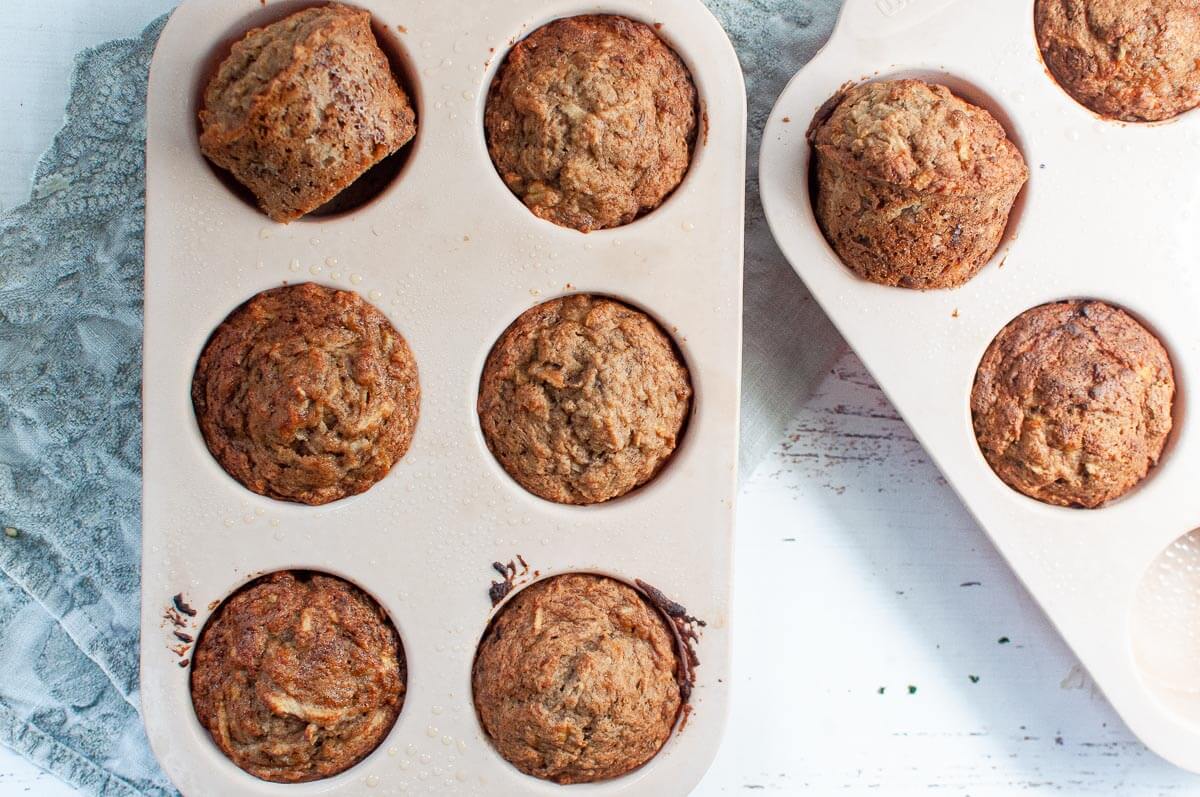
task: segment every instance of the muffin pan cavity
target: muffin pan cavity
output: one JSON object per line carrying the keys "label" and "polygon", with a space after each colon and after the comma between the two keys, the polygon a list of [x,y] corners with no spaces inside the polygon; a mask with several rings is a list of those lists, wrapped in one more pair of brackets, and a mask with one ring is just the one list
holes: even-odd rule
{"label": "muffin pan cavity", "polygon": [[[384,24],[377,15],[371,14],[371,33],[387,60],[392,76],[405,94],[415,114],[415,136],[396,151],[379,161],[327,202],[297,219],[293,223],[317,222],[347,214],[372,202],[400,177],[416,151],[421,137],[421,92],[417,72],[401,38],[401,30]],[[252,12],[241,16],[222,33],[210,49],[192,87],[192,118],[196,120],[196,136],[202,132],[199,114],[205,106],[205,93],[211,79],[217,75],[223,61],[230,56],[231,48],[251,30],[269,26],[301,11],[326,7],[329,3],[315,3],[310,0],[283,0],[279,2],[263,3]],[[196,156],[202,159],[212,174],[232,195],[263,216],[264,223],[270,223],[252,192],[231,173],[203,156],[197,147]],[[352,2],[339,4],[355,10],[371,10]]]}
{"label": "muffin pan cavity", "polygon": [[[1193,483],[1200,461],[1195,415],[1186,406],[1200,359],[1200,289],[1190,266],[1200,260],[1200,188],[1191,174],[1179,174],[1200,139],[1200,117],[1188,115],[1165,127],[1123,126],[1065,110],[1062,92],[1045,74],[1033,33],[1033,0],[972,0],[895,4],[849,0],[829,44],[788,84],[767,122],[760,164],[761,191],[768,222],[786,257],[864,362],[993,542],[1039,602],[1126,722],[1151,748],[1180,765],[1200,772],[1200,726],[1186,726],[1143,686],[1123,629],[1132,609],[1137,585],[1149,563],[1184,529],[1200,527],[1200,505]],[[844,83],[883,76],[915,75],[941,82],[994,113],[1021,149],[1031,174],[1023,205],[1010,221],[1010,246],[966,284],[952,291],[899,291],[858,280],[833,254],[812,215],[806,179],[811,150],[804,129],[817,110]],[[1123,498],[1091,511],[1046,505],[1012,490],[991,470],[975,439],[970,401],[977,368],[998,332],[1027,309],[1073,297],[1095,298],[1125,310],[1164,343],[1177,384],[1172,429],[1158,466]]]}
{"label": "muffin pan cavity", "polygon": [[[584,788],[595,794],[654,795],[686,791],[699,780],[715,753],[728,706],[730,581],[738,422],[746,120],[743,80],[730,42],[700,0],[616,0],[603,11],[648,21],[689,67],[699,95],[712,103],[687,175],[662,206],[631,224],[586,235],[545,222],[521,206],[497,176],[482,135],[483,108],[492,73],[519,33],[552,20],[596,11],[573,0],[516,0],[486,7],[464,2],[357,2],[373,19],[378,40],[402,45],[406,89],[415,92],[418,132],[402,176],[369,202],[336,216],[276,225],[254,206],[231,198],[198,151],[195,98],[229,39],[309,4],[224,0],[186,0],[165,27],[152,64],[148,105],[144,439],[142,688],[149,738],[168,775],[183,793],[241,796],[279,793],[338,795],[422,789],[463,794],[552,793],[562,787],[521,774],[496,754],[475,718],[470,679],[478,635],[491,610],[492,563],[523,558],[541,574],[604,570],[638,575],[704,619],[689,722],[649,765]],[[229,312],[264,290],[308,282],[355,293],[383,313],[410,347],[419,372],[420,410],[409,448],[369,490],[311,507],[257,495],[227,476],[207,449],[193,410],[190,391],[199,353]],[[177,594],[196,610],[183,633],[195,634],[232,586],[259,574],[299,567],[331,572],[370,593],[402,630],[411,679],[402,711],[384,745],[351,769],[316,783],[268,785],[228,762],[196,719],[173,626],[163,626],[163,611]],[[616,298],[655,317],[684,361],[696,404],[668,464],[644,487],[599,506],[565,506],[535,497],[509,477],[486,446],[476,408],[487,354],[514,319],[546,300],[579,293]]]}

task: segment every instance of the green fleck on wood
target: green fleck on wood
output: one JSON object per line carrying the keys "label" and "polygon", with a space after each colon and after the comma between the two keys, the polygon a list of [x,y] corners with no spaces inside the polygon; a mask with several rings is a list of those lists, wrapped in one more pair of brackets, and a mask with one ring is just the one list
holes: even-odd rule
{"label": "green fleck on wood", "polygon": [[1003,636],[998,639],[998,644],[1004,645],[1010,643],[1010,639],[1006,636]]}
{"label": "green fleck on wood", "polygon": [[878,688],[877,692],[880,696],[881,695],[885,694],[886,687],[882,686]]}
{"label": "green fleck on wood", "polygon": [[980,679],[980,677],[972,674],[968,676],[969,679],[971,683],[978,683]]}
{"label": "green fleck on wood", "polygon": [[909,685],[907,688],[909,696],[917,693],[918,689],[915,685]]}

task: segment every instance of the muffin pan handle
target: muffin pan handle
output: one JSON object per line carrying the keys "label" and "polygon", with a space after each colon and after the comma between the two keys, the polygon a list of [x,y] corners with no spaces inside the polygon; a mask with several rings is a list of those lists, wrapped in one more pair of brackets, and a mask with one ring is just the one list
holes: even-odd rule
{"label": "muffin pan handle", "polygon": [[899,34],[923,23],[960,0],[845,0],[835,35],[844,35],[863,40],[878,40]]}

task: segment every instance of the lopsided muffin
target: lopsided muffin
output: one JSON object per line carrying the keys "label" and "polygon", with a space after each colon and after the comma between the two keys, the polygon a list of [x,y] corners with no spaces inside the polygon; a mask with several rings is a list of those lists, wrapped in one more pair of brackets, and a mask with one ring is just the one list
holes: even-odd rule
{"label": "lopsided muffin", "polygon": [[408,450],[418,417],[420,393],[416,365],[407,343],[380,311],[354,293],[306,283],[260,292],[228,316],[208,340],[195,369],[192,396],[196,417],[209,451],[230,475],[254,492],[274,498],[310,504],[322,504],[365,491],[385,475]]}
{"label": "lopsided muffin", "polygon": [[689,72],[677,55],[647,25],[616,15],[586,15],[560,19],[538,29],[511,49],[490,88],[484,119],[489,152],[502,179],[537,217],[586,232],[626,224],[658,206],[680,183],[689,165],[696,132],[696,93]]}
{"label": "lopsided muffin", "polygon": [[1160,121],[1200,105],[1200,2],[1196,0],[1038,0],[1035,7],[1036,35],[1045,63],[1061,86],[1081,104],[1099,114],[1123,121]]}
{"label": "lopsided muffin", "polygon": [[201,152],[251,190],[267,215],[277,222],[288,222],[319,208],[357,180],[367,170],[409,142],[416,132],[414,111],[371,31],[369,13],[337,4],[300,11],[266,27],[252,30],[236,43],[207,86],[201,112]]}
{"label": "lopsided muffin", "polygon": [[501,336],[486,360],[478,398],[478,413],[487,445],[508,473],[527,490],[548,500],[571,504],[591,504],[618,497],[653,478],[673,453],[689,412],[692,393],[686,368],[664,331],[644,313],[609,298],[579,294],[545,302],[523,313]]}
{"label": "lopsided muffin", "polygon": [[406,674],[405,657],[396,630],[379,605],[359,589],[336,577],[309,573],[277,572],[251,583],[225,601],[209,620],[196,646],[191,677],[192,702],[198,718],[220,750],[240,768],[261,779],[277,782],[302,782],[332,776],[354,765],[375,749],[392,728],[404,701]]}
{"label": "lopsided muffin", "polygon": [[815,152],[815,213],[824,234],[843,262],[864,279],[886,285],[919,289],[952,288],[969,280],[991,259],[1005,231],[1013,204],[1029,174],[1020,152],[990,112],[962,100],[945,87],[916,80],[891,80],[859,84],[835,96],[819,111],[807,135]]}
{"label": "lopsided muffin", "polygon": [[494,619],[478,647],[472,677],[475,706],[483,728],[500,754],[524,773],[564,784],[598,781],[626,774],[652,759],[669,737],[682,704],[675,639],[660,613],[632,588],[610,578],[585,574],[568,574],[541,581],[521,590]]}
{"label": "lopsided muffin", "polygon": [[1175,386],[1171,361],[1158,339],[1124,311],[1096,301],[1065,301],[1032,308],[1009,323],[992,342],[979,365],[971,397],[974,430],[985,459],[1001,479],[1016,490],[1049,504],[1092,508],[1125,494],[1144,478],[1159,459],[1171,429]]}

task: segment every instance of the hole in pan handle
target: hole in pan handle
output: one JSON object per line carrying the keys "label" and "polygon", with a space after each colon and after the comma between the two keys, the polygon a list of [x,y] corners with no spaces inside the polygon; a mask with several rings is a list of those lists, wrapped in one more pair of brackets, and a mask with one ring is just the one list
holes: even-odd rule
{"label": "hole in pan handle", "polygon": [[897,34],[925,21],[961,0],[846,0],[838,22],[838,30],[862,39],[872,39],[883,38]]}

